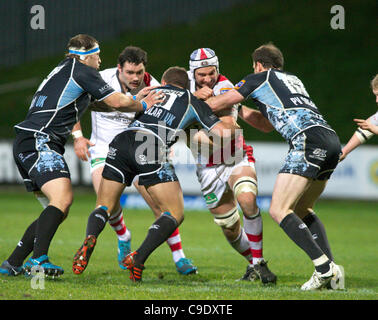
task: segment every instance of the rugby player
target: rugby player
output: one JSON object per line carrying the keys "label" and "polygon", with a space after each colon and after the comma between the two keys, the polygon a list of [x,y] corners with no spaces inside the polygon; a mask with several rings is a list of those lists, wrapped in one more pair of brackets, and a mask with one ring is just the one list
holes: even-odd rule
{"label": "rugby player", "polygon": [[[366,119],[367,120],[359,119],[354,119],[354,120],[358,126],[357,130],[355,132],[346,145],[342,148],[342,154],[340,158],[340,161],[344,160],[347,155],[356,148],[360,145],[364,143],[374,135],[378,135],[378,112]],[[371,87],[374,94],[376,98],[376,102],[378,105],[378,75],[376,75],[371,82]]]}
{"label": "rugby player", "polygon": [[[50,262],[48,255],[50,243],[58,227],[67,216],[73,199],[69,168],[63,156],[65,144],[74,124],[78,121],[88,107],[91,97],[103,102],[111,110],[115,109],[130,112],[142,111],[151,106],[154,102],[162,100],[157,93],[151,93],[141,102],[116,91],[102,79],[97,70],[101,64],[99,42],[90,35],[80,34],[70,39],[68,43],[68,53],[66,57],[43,81],[38,88],[33,98],[25,120],[15,126],[16,136],[13,147],[14,159],[25,184],[27,191],[34,192],[44,208],[40,215],[27,229],[15,249],[9,257],[0,267],[0,274],[15,276],[25,272],[30,274],[33,267],[41,267],[47,276],[58,276],[64,273],[63,268]],[[24,261],[32,251],[33,254],[23,266]]]}
{"label": "rugby player", "polygon": [[[254,73],[245,77],[231,90],[222,95],[207,100],[213,111],[217,111],[240,102],[251,97],[262,113],[289,144],[290,148],[283,165],[277,177],[273,192],[269,213],[294,243],[302,249],[310,258],[316,268],[310,279],[302,285],[301,290],[315,290],[330,286],[334,289],[344,289],[344,272],[342,266],[336,265],[329,244],[324,226],[313,210],[315,202],[323,191],[329,178],[337,165],[341,151],[341,146],[337,134],[324,119],[317,107],[311,99],[300,79],[294,75],[282,71],[284,60],[282,53],[277,47],[270,43],[257,48],[252,54]],[[246,115],[242,118],[248,123],[252,123],[255,117]]]}
{"label": "rugby player", "polygon": [[[213,214],[215,223],[220,226],[230,245],[249,262],[245,275],[240,279],[245,280],[254,280],[259,279],[264,283],[276,283],[276,277],[269,269],[263,257],[263,231],[262,218],[256,200],[258,188],[252,147],[245,144],[243,136],[239,136],[223,148],[212,146],[207,158],[203,153],[193,154],[196,161],[197,176],[201,186],[201,190],[209,211]],[[205,100],[211,97],[219,95],[233,88],[233,84],[219,71],[219,61],[213,50],[209,48],[200,48],[193,51],[190,57],[188,74],[190,81],[190,90],[198,99]],[[231,107],[215,113],[221,120],[235,125],[238,117],[238,105],[232,105]],[[271,124],[257,110],[255,117],[261,119],[256,122],[255,127],[266,132],[273,130]],[[198,139],[203,142],[205,140],[204,133],[200,131],[192,138],[191,145]],[[243,229],[241,225],[238,203],[243,213]],[[225,163],[226,154],[235,157]],[[235,156],[236,150],[242,150],[240,156]]]}
{"label": "rugby player", "polygon": [[183,193],[173,167],[168,158],[170,148],[177,140],[180,133],[194,123],[198,123],[207,130],[225,138],[231,138],[235,132],[236,126],[227,124],[219,120],[204,102],[194,97],[188,90],[189,80],[185,69],[178,67],[171,67],[164,72],[161,82],[162,87],[155,89],[165,95],[164,101],[155,105],[146,112],[138,114],[126,130],[114,138],[110,145],[103,172],[96,207],[89,217],[85,239],[83,244],[78,250],[74,257],[73,268],[74,273],[81,274],[86,268],[99,236],[103,229],[108,219],[117,209],[120,197],[125,187],[130,186],[135,176],[139,174],[139,184],[144,185],[152,198],[162,210],[163,214],[152,224],[143,243],[138,249],[127,256],[123,262],[130,272],[131,281],[140,281],[145,262],[151,253],[173,233],[184,219]]}
{"label": "rugby player", "polygon": [[[90,140],[86,139],[82,134],[80,123],[75,125],[73,131],[75,153],[82,161],[87,161],[89,155],[91,162],[90,167],[92,179],[92,184],[97,195],[98,192],[109,144],[117,134],[123,132],[134,119],[135,112],[126,113],[117,111],[111,113],[107,112],[91,111],[92,128]],[[117,67],[107,69],[99,72],[103,79],[117,91],[125,94],[129,96],[137,95],[140,100],[152,87],[161,85],[151,74],[146,71],[147,59],[147,53],[139,47],[128,46],[119,54]],[[118,264],[123,270],[124,268],[122,261],[131,250],[131,232],[125,225],[122,208],[120,205],[117,212],[109,218],[108,222],[117,235],[118,239]],[[178,229],[168,238],[167,243],[171,250],[174,263],[178,272],[185,275],[197,272],[197,267],[193,265],[192,261],[185,256],[182,245],[181,236]],[[156,205],[147,192],[144,186],[140,186],[136,179],[133,184],[154,213],[156,220],[162,213],[161,209]]]}

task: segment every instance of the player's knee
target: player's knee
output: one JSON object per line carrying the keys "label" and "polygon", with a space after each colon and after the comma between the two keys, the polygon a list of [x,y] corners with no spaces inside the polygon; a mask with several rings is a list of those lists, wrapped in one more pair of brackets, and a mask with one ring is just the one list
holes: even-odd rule
{"label": "player's knee", "polygon": [[56,207],[62,211],[64,215],[64,219],[68,216],[69,210],[73,202],[73,195],[71,192],[64,197],[62,197],[58,199],[53,199],[50,201],[50,205],[52,205]]}
{"label": "player's knee", "polygon": [[269,213],[273,220],[279,224],[286,215],[293,212],[294,211],[283,209],[282,208],[277,206],[271,205],[269,211]]}
{"label": "player's knee", "polygon": [[242,209],[244,215],[249,216],[255,215],[258,210],[256,201],[256,197],[258,192],[257,182],[256,179],[248,176],[245,176],[240,178],[234,183],[233,190],[235,196],[239,204]]}
{"label": "player's knee", "polygon": [[214,214],[214,221],[216,224],[224,229],[230,229],[234,228],[237,223],[239,222],[240,218],[240,216],[237,207],[236,207],[225,213],[219,214]]}
{"label": "player's knee", "polygon": [[247,193],[243,193],[238,196],[237,200],[244,215],[248,217],[255,215],[258,211],[258,207],[256,202],[256,198],[252,193],[248,192]]}
{"label": "player's knee", "polygon": [[243,176],[236,180],[233,186],[233,190],[235,197],[238,197],[240,194],[245,193],[253,193],[256,197],[258,192],[257,180],[249,176]]}

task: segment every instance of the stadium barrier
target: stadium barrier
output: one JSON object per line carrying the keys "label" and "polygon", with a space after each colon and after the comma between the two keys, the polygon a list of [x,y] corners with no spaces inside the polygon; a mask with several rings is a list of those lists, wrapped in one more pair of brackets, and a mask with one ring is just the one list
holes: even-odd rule
{"label": "stadium barrier", "polygon": [[[378,200],[378,150],[375,146],[363,145],[355,150],[342,162],[338,166],[332,176],[322,196],[323,198],[338,199],[353,199]],[[270,198],[278,171],[288,150],[287,144],[279,142],[272,143],[254,142],[246,142],[253,146],[258,178],[259,202],[262,208],[269,207]],[[200,188],[195,171],[196,167],[192,155],[185,145],[179,142],[174,147],[174,155],[172,159],[185,196],[185,203],[188,209],[205,208],[205,203],[201,195]],[[14,163],[12,151],[12,140],[0,141],[0,184],[22,184],[22,180]],[[71,178],[74,185],[91,186],[91,179],[88,162],[79,161],[74,152],[72,144],[68,144],[66,148],[65,157],[71,172]],[[145,206],[144,201],[140,198],[135,188],[131,187],[126,189],[125,195],[122,200],[129,207],[139,208]]]}

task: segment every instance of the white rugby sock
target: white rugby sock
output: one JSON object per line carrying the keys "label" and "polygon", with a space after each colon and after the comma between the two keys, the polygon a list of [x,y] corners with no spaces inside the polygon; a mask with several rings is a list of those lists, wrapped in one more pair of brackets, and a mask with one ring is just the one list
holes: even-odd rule
{"label": "white rugby sock", "polygon": [[175,263],[179,261],[181,258],[185,258],[185,256],[184,252],[182,248],[181,238],[178,227],[176,229],[166,241],[170,248],[172,252],[172,257]]}
{"label": "white rugby sock", "polygon": [[119,213],[114,216],[110,217],[108,221],[113,230],[115,231],[119,240],[124,241],[129,241],[131,237],[131,232],[127,229],[123,218],[123,215],[122,208]]}

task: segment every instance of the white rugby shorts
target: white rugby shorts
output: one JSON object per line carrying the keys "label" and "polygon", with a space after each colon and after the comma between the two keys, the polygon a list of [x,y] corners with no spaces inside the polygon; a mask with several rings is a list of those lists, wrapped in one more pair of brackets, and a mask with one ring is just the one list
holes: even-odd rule
{"label": "white rugby shorts", "polygon": [[246,153],[241,161],[235,164],[231,165],[221,164],[209,167],[198,165],[196,171],[199,182],[201,186],[201,191],[204,198],[206,202],[208,209],[211,209],[217,207],[224,193],[230,189],[228,182],[228,180],[232,174],[236,174],[237,168],[244,167],[251,167],[255,172],[255,164]]}

